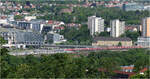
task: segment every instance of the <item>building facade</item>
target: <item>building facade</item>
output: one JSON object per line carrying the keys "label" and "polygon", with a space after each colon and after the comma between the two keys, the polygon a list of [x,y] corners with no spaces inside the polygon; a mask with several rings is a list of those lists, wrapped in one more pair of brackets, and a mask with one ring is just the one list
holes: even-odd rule
{"label": "building facade", "polygon": [[29,45],[34,46],[39,46],[44,44],[44,38],[42,34],[40,34],[32,32],[28,32],[17,30],[11,29],[7,30],[9,29],[2,29],[1,31],[0,29],[0,34],[3,38],[4,36],[4,39],[8,41],[8,44],[6,45],[13,46],[13,45],[16,46],[18,45],[31,46]]}
{"label": "building facade", "polygon": [[142,36],[138,38],[138,42],[137,42],[139,46],[144,46],[142,47],[150,48],[150,17],[146,17],[148,18],[144,18],[142,21]]}
{"label": "building facade", "polygon": [[90,16],[92,17],[88,17],[88,29],[90,29],[90,34],[92,35],[96,35],[94,34],[98,33],[104,32],[104,19],[100,18],[102,17]]}
{"label": "building facade", "polygon": [[23,29],[30,29],[31,25],[31,23],[24,21],[17,21],[17,23],[16,28]]}
{"label": "building facade", "polygon": [[36,32],[40,32],[41,34],[44,24],[36,23],[32,22],[30,28],[32,31]]}
{"label": "building facade", "polygon": [[150,37],[139,37],[138,40],[138,45],[143,47],[150,48]]}
{"label": "building facade", "polygon": [[129,3],[127,4],[123,4],[123,10],[128,11],[135,11],[139,10],[140,11],[144,10],[144,5],[143,4],[135,3]]}
{"label": "building facade", "polygon": [[44,25],[45,24],[45,20],[37,20],[35,19],[34,21],[34,19],[30,21],[31,25],[30,28],[32,31],[41,33]]}
{"label": "building facade", "polygon": [[121,46],[132,46],[132,40],[129,38],[119,38],[105,37],[96,37],[95,39],[94,37],[94,42],[91,44],[94,46],[119,46],[117,45],[121,44]]}
{"label": "building facade", "polygon": [[124,33],[125,31],[125,22],[123,21],[119,21],[118,19],[116,20],[112,20],[110,23],[111,29],[111,33],[110,33],[112,37],[118,37]]}
{"label": "building facade", "polygon": [[15,26],[15,28],[27,30],[32,30],[32,31],[41,33],[44,25],[44,21],[42,20],[33,20],[29,21],[11,21],[10,23]]}
{"label": "building facade", "polygon": [[25,16],[25,18],[24,19],[28,21],[33,20],[31,19],[36,19],[36,16]]}
{"label": "building facade", "polygon": [[45,41],[48,43],[59,43],[66,42],[66,39],[64,39],[64,36],[53,32],[48,32],[46,36],[45,37]]}
{"label": "building facade", "polygon": [[146,17],[148,18],[144,18],[142,21],[142,36],[145,37],[150,37],[150,17]]}

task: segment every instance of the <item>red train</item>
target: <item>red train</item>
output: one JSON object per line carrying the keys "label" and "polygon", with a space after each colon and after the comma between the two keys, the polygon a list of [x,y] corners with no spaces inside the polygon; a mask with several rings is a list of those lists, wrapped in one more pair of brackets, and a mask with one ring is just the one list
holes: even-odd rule
{"label": "red train", "polygon": [[86,50],[84,51],[89,50],[109,50],[122,49],[128,49],[139,48],[143,48],[140,46],[108,46],[110,47],[106,47],[92,48],[74,48],[68,49],[64,49],[64,51],[77,51]]}

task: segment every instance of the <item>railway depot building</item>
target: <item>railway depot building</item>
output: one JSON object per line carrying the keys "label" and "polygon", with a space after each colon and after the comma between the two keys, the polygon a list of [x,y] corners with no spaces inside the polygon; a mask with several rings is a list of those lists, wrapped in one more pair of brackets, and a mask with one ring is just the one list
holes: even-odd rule
{"label": "railway depot building", "polygon": [[117,37],[119,38],[113,37],[95,37],[93,42],[92,45],[95,46],[119,46],[117,45],[121,44],[121,46],[132,46],[132,40],[130,38],[126,38],[122,37],[124,38]]}
{"label": "railway depot building", "polygon": [[0,28],[0,36],[1,36],[6,40],[8,41],[8,44],[4,45],[4,47],[11,47],[22,48],[26,48],[26,46],[39,46],[44,44],[44,38],[42,34],[40,34],[32,32],[27,32],[29,31],[15,29],[9,28],[5,29],[7,28]]}

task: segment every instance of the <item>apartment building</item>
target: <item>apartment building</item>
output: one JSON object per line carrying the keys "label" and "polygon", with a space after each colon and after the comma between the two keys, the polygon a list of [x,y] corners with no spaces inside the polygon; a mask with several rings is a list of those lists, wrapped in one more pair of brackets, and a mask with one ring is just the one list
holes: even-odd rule
{"label": "apartment building", "polygon": [[143,18],[142,21],[142,36],[138,38],[138,41],[137,42],[139,46],[147,47],[150,48],[150,17],[145,17],[147,18]]}
{"label": "apartment building", "polygon": [[90,29],[90,34],[92,35],[96,35],[94,34],[100,33],[104,31],[104,19],[100,18],[102,17],[90,16],[92,17],[88,17],[88,29]]}
{"label": "apartment building", "polygon": [[121,21],[118,19],[114,20],[113,19],[110,23],[111,29],[111,33],[110,33],[112,37],[119,37],[120,35],[124,34],[125,30],[125,22],[123,21]]}

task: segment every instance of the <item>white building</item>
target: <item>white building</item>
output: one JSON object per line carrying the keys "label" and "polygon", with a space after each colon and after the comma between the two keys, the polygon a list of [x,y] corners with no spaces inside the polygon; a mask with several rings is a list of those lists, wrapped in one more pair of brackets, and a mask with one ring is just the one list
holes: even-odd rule
{"label": "white building", "polygon": [[8,24],[8,23],[7,19],[0,19],[0,24]]}
{"label": "white building", "polygon": [[41,33],[43,28],[45,24],[45,21],[43,20],[32,20],[30,21],[13,21],[10,23],[16,27],[16,28],[28,30],[32,30],[32,31]]}
{"label": "white building", "polygon": [[41,34],[44,24],[36,23],[32,22],[30,28],[32,30],[35,32],[40,32]]}
{"label": "white building", "polygon": [[51,31],[50,33],[49,31],[45,37],[45,41],[53,41],[54,44],[59,43],[66,42],[68,40],[64,39],[64,36],[53,32]]}
{"label": "white building", "polygon": [[16,21],[14,19],[14,15],[8,15],[7,17],[8,21]]}
{"label": "white building", "polygon": [[144,10],[150,10],[150,5],[146,5],[148,6],[144,6]]}
{"label": "white building", "polygon": [[90,34],[93,35],[97,33],[100,33],[104,31],[104,19],[100,18],[102,17],[90,16],[92,17],[88,17],[88,29],[90,29]]}
{"label": "white building", "polygon": [[33,19],[36,19],[36,16],[25,16],[25,20],[30,21]]}
{"label": "white building", "polygon": [[125,22],[124,21],[120,21],[117,19],[118,20],[113,20],[110,22],[111,30],[111,36],[114,37],[118,37],[124,33],[125,31]]}
{"label": "white building", "polygon": [[106,30],[107,32],[111,32],[111,28],[109,27],[107,27]]}
{"label": "white building", "polygon": [[138,46],[147,47],[145,48],[150,48],[150,37],[139,37],[138,40]]}

